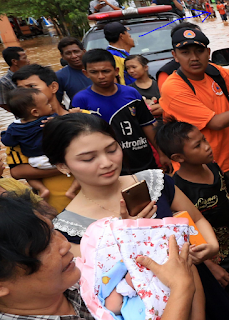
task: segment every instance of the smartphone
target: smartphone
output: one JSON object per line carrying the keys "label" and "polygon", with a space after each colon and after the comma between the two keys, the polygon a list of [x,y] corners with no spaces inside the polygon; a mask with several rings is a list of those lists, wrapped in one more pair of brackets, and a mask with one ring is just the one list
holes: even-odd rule
{"label": "smartphone", "polygon": [[126,203],[127,209],[129,213],[130,216],[135,216],[139,214],[151,201],[148,188],[145,180],[142,180],[142,181],[135,184],[123,190],[122,191],[122,195]]}

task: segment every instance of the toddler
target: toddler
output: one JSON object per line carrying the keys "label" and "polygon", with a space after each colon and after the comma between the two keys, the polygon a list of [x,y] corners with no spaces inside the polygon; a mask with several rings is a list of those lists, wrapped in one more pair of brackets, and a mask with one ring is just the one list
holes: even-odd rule
{"label": "toddler", "polygon": [[[42,121],[46,119],[50,116],[56,116],[56,114],[52,114],[52,106],[48,103],[48,99],[40,90],[33,88],[18,88],[13,90],[9,93],[7,105],[8,105],[11,111],[18,119],[13,122],[7,129],[6,131],[1,132],[1,141],[6,146],[13,147],[20,145],[23,154],[29,158],[29,164],[33,167],[41,169],[49,169],[54,167],[49,163],[49,159],[43,154],[42,145]],[[43,184],[41,180],[35,179],[29,179],[28,182],[34,189],[38,190],[41,197],[46,198],[49,196],[49,191]],[[69,194],[74,193],[75,190],[79,188],[78,184],[75,180],[68,191]]]}

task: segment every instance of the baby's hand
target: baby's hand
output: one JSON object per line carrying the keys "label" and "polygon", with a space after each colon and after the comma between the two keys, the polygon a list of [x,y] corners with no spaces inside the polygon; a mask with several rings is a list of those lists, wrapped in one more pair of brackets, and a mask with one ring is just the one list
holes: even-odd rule
{"label": "baby's hand", "polygon": [[204,261],[208,259],[212,256],[212,245],[207,243],[203,244],[201,244],[197,246],[195,245],[191,245],[189,249],[189,253],[192,259],[194,264],[199,264]]}
{"label": "baby's hand", "polygon": [[40,125],[40,127],[44,127],[46,123],[50,120],[54,118],[55,117],[48,117],[47,119],[40,121],[44,124]]}
{"label": "baby's hand", "polygon": [[130,216],[127,210],[125,202],[122,198],[120,201],[120,215],[122,219],[130,219],[135,220],[141,218],[145,218],[149,219],[155,214],[157,210],[157,205],[156,207],[155,201],[151,201],[137,216]]}

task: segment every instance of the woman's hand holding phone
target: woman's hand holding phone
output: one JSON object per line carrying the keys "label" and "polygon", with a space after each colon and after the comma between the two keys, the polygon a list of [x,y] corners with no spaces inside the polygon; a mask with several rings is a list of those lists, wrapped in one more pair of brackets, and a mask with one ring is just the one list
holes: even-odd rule
{"label": "woman's hand holding phone", "polygon": [[156,213],[157,209],[156,203],[155,201],[151,201],[137,216],[130,216],[127,209],[125,202],[122,198],[120,201],[120,215],[122,219],[130,219],[135,220],[141,218],[145,218],[149,219]]}

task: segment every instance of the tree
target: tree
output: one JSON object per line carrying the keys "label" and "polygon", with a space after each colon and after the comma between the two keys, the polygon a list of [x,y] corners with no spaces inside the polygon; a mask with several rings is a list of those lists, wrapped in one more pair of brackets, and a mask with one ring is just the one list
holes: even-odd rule
{"label": "tree", "polygon": [[[31,16],[32,17],[37,18],[41,16],[49,17],[50,16],[53,21],[59,21],[62,32],[65,36],[71,34],[82,38],[83,31],[88,29],[89,27],[87,20],[87,13],[90,0],[0,0],[0,15],[4,14],[9,15],[26,18]],[[77,34],[73,34],[77,32]]]}

